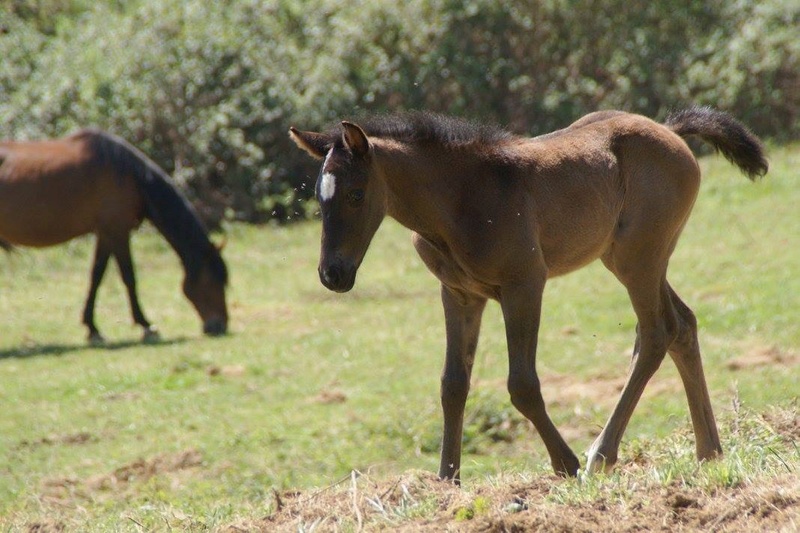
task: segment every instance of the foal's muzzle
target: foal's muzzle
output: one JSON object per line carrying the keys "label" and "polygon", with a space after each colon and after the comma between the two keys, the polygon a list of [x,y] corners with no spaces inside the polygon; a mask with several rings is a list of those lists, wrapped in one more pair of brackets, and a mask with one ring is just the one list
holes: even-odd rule
{"label": "foal's muzzle", "polygon": [[321,283],[328,289],[339,293],[343,293],[351,290],[354,285],[356,276],[356,268],[352,267],[348,268],[340,264],[334,264],[324,267],[320,264],[318,271]]}

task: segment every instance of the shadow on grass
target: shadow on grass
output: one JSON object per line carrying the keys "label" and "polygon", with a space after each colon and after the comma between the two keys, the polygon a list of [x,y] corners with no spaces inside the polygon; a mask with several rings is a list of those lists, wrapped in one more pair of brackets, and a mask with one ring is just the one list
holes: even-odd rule
{"label": "shadow on grass", "polygon": [[60,356],[66,353],[83,350],[88,351],[112,351],[141,346],[144,347],[151,347],[167,346],[185,343],[190,339],[187,337],[177,337],[177,338],[143,342],[140,340],[134,340],[110,342],[94,345],[86,343],[62,344],[32,344],[20,347],[11,348],[0,350],[0,360],[15,358],[27,358],[41,356]]}

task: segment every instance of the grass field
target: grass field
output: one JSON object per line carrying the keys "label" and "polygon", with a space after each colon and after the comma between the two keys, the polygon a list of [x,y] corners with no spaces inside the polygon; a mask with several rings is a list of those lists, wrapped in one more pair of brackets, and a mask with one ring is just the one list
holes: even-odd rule
{"label": "grass field", "polygon": [[[96,321],[109,343],[100,349],[86,346],[80,315],[87,287],[93,239],[80,239],[58,248],[17,253],[0,259],[0,312],[5,319],[0,349],[0,530],[144,530],[271,529],[261,518],[274,513],[272,526],[296,531],[426,523],[443,526],[442,515],[459,527],[503,512],[513,494],[526,494],[561,509],[612,501],[640,502],[652,487],[686,486],[696,500],[739,487],[774,486],[788,494],[790,524],[800,528],[798,396],[800,392],[800,214],[800,145],[771,149],[771,171],[761,183],[750,184],[719,156],[702,160],[705,179],[698,204],[671,263],[670,282],[697,314],[708,381],[726,452],[724,460],[697,468],[685,399],[674,365],[667,360],[648,387],[623,440],[618,473],[576,482],[552,478],[541,440],[511,406],[505,390],[506,364],[505,338],[498,305],[487,307],[467,412],[463,468],[464,488],[455,495],[416,473],[404,496],[374,513],[413,470],[436,471],[441,427],[438,386],[444,348],[444,328],[437,283],[414,254],[408,232],[388,219],[375,238],[351,294],[335,295],[322,288],[315,273],[320,234],[317,222],[277,228],[232,225],[224,253],[232,276],[229,297],[232,333],[222,338],[203,338],[199,319],[180,292],[181,267],[164,240],[147,225],[135,236],[133,250],[144,312],[162,330],[162,343],[141,345],[116,270],[111,268],[100,291]],[[635,321],[624,290],[599,263],[547,285],[538,364],[551,415],[575,451],[583,454],[608,416],[627,371]],[[358,510],[355,470],[380,491],[363,513]],[[322,493],[336,496],[308,515],[286,511],[287,500],[309,502]],[[535,506],[525,500],[518,515]]]}

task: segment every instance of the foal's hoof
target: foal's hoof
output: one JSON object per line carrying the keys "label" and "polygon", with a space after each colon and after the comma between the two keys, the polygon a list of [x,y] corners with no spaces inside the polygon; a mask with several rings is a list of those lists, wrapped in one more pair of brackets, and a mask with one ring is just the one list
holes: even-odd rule
{"label": "foal's hoof", "polygon": [[161,339],[160,334],[157,328],[151,325],[151,326],[145,328],[143,334],[142,341],[146,343],[158,343]]}
{"label": "foal's hoof", "polygon": [[604,457],[601,453],[590,453],[587,462],[585,472],[589,475],[602,472],[607,474],[613,471],[616,460]]}
{"label": "foal's hoof", "polygon": [[568,458],[560,463],[551,462],[551,465],[557,475],[565,478],[577,476],[580,469],[580,464],[577,458],[573,456]]}
{"label": "foal's hoof", "polygon": [[103,336],[98,332],[91,332],[88,336],[87,340],[90,346],[100,346],[105,344],[105,340]]}

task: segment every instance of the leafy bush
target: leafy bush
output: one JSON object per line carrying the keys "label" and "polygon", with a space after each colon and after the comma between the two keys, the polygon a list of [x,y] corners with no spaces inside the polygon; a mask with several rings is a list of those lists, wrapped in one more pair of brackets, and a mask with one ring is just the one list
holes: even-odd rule
{"label": "leafy bush", "polygon": [[208,219],[216,221],[226,216],[253,221],[286,220],[311,214],[306,200],[312,196],[315,166],[289,142],[286,132],[290,125],[311,129],[363,112],[423,108],[501,123],[520,133],[539,133],[563,126],[583,114],[600,108],[619,108],[661,117],[669,108],[704,102],[732,112],[762,134],[782,138],[798,136],[800,45],[792,30],[800,25],[800,6],[790,0],[740,1],[724,3],[656,1],[640,5],[621,0],[579,0],[571,1],[417,0],[359,4],[333,0],[230,0],[216,3],[199,0],[143,0],[94,4],[85,0],[15,1],[0,22],[0,136],[31,139],[59,135],[91,123],[124,136],[154,158],[204,207]]}

